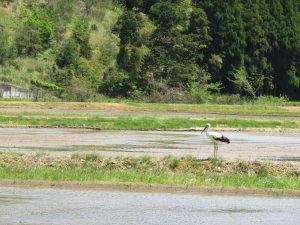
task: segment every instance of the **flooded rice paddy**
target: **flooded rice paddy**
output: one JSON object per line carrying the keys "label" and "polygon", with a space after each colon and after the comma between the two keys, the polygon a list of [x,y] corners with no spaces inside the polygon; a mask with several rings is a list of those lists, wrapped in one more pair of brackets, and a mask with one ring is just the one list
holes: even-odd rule
{"label": "flooded rice paddy", "polygon": [[137,224],[214,224],[222,225],[245,224],[274,224],[278,225],[283,224],[295,225],[300,223],[300,199],[260,197],[231,196],[205,195],[186,195],[151,193],[138,193],[84,190],[49,189],[45,188],[37,188],[31,189],[11,187],[0,187],[0,224],[113,224],[128,224],[132,225]]}
{"label": "flooded rice paddy", "polygon": [[[11,152],[43,152],[51,154],[96,153],[103,155],[112,156],[122,155],[127,156],[134,156],[147,155],[159,157],[169,155],[180,156],[191,155],[200,158],[207,158],[212,156],[213,152],[213,146],[205,135],[197,131],[104,131],[84,129],[59,129],[37,128],[0,128],[0,151]],[[219,155],[225,159],[263,159],[283,161],[300,161],[300,139],[299,134],[290,135],[277,133],[249,132],[222,132],[231,140],[231,144],[223,144],[219,146]]]}

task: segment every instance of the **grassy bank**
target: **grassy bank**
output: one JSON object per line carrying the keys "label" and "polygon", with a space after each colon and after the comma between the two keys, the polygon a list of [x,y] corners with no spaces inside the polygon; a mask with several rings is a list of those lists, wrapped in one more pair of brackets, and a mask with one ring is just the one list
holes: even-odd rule
{"label": "grassy bank", "polygon": [[0,114],[0,125],[5,126],[25,126],[48,127],[85,127],[103,129],[153,130],[158,129],[185,129],[199,127],[203,127],[207,122],[211,123],[213,127],[250,128],[300,128],[299,111],[300,107],[288,108],[288,107],[248,105],[224,105],[192,104],[169,104],[122,102],[123,103],[104,103],[94,102],[90,103],[70,102],[36,102],[0,101],[0,106],[3,110]]}
{"label": "grassy bank", "polygon": [[24,113],[20,114],[8,113],[0,113],[0,125],[5,126],[19,126],[42,127],[70,127],[87,128],[110,129],[137,130],[175,129],[185,129],[198,127],[202,128],[207,123],[211,123],[213,127],[217,127],[221,128],[225,127],[238,128],[300,128],[300,122],[295,118],[268,118],[234,117],[208,117],[204,116],[194,117],[174,117],[162,116],[164,117],[156,116],[128,116],[90,115],[65,115],[43,114],[45,113],[38,114]]}
{"label": "grassy bank", "polygon": [[175,104],[153,103],[146,103],[132,102],[125,100],[110,100],[107,102],[43,102],[21,101],[11,101],[7,99],[2,99],[0,102],[0,107],[4,108],[8,108],[10,107],[26,109],[28,108],[45,109],[54,109],[89,110],[111,110],[112,112],[117,111],[142,112],[162,112],[193,113],[197,113],[201,114],[206,113],[234,114],[245,115],[292,115],[299,115],[300,109],[294,110],[290,110],[289,107],[285,107],[273,105],[255,105],[250,103],[241,105],[208,104]]}
{"label": "grassy bank", "polygon": [[217,159],[201,161],[192,157],[187,157],[177,158],[169,156],[162,159],[152,158],[147,156],[135,158],[133,157],[124,157],[106,158],[92,154],[86,155],[74,155],[70,158],[66,157],[51,157],[43,155],[32,155],[12,154],[2,153],[0,156],[0,179],[44,180],[53,181],[87,181],[128,182],[133,183],[156,184],[225,187],[256,188],[262,189],[267,188],[300,190],[300,170],[288,164],[277,164],[265,162],[253,161],[249,162],[245,161],[235,161],[233,162]]}

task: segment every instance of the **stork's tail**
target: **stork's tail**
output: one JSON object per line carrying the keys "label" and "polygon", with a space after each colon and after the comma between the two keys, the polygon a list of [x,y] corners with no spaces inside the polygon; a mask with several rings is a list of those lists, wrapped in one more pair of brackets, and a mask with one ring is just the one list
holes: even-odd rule
{"label": "stork's tail", "polygon": [[224,137],[224,141],[227,142],[228,145],[230,142],[230,140],[226,137]]}
{"label": "stork's tail", "polygon": [[223,136],[222,136],[221,140],[222,142],[226,142],[228,145],[230,142],[230,141],[227,137]]}

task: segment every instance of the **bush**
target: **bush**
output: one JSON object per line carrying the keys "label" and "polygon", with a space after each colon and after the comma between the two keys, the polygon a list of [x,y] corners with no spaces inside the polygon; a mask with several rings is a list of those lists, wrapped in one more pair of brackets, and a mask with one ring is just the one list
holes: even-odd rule
{"label": "bush", "polygon": [[237,170],[242,173],[247,173],[250,167],[249,162],[245,161],[240,161],[237,166]]}
{"label": "bush", "polygon": [[63,98],[70,101],[79,101],[81,102],[95,99],[97,95],[90,87],[88,83],[81,79],[74,77],[73,77],[69,85],[65,88],[65,92],[62,95]]}
{"label": "bush", "polygon": [[272,96],[261,96],[257,98],[254,102],[254,104],[261,105],[273,105],[280,106],[285,105],[287,104],[289,100],[287,96],[274,97]]}
{"label": "bush", "polygon": [[243,101],[240,95],[238,94],[235,94],[231,95],[214,95],[211,101],[211,103],[220,104],[242,104],[243,102]]}
{"label": "bush", "polygon": [[99,155],[98,155],[94,153],[88,153],[90,154],[86,154],[84,157],[85,160],[88,161],[95,161],[99,159],[100,158]]}
{"label": "bush", "polygon": [[269,173],[266,167],[267,166],[262,165],[257,169],[256,174],[260,177],[266,177]]}
{"label": "bush", "polygon": [[149,96],[145,96],[144,99],[144,101],[151,102],[170,103],[190,103],[194,102],[194,100],[192,96],[186,91],[184,91],[178,88],[166,88],[166,89],[162,91],[160,90],[152,90],[152,92]]}
{"label": "bush", "polygon": [[129,97],[132,90],[132,84],[129,77],[126,73],[120,71],[110,70],[109,72],[104,75],[100,90],[102,93],[112,97]]}
{"label": "bush", "polygon": [[168,166],[171,170],[174,170],[178,167],[179,163],[179,159],[173,156],[167,156],[163,158]]}

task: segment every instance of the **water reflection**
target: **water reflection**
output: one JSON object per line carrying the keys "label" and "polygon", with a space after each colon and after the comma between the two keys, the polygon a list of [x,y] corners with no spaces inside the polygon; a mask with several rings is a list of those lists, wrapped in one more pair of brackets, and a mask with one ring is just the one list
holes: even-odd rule
{"label": "water reflection", "polygon": [[21,200],[15,201],[13,205],[8,201],[1,201],[0,208],[0,224],[125,224],[217,224],[221,225],[238,224],[299,224],[300,220],[300,199],[260,197],[252,197],[189,195],[162,194],[150,193],[133,193],[85,190],[41,189],[27,189],[7,187],[0,187],[1,199]]}

